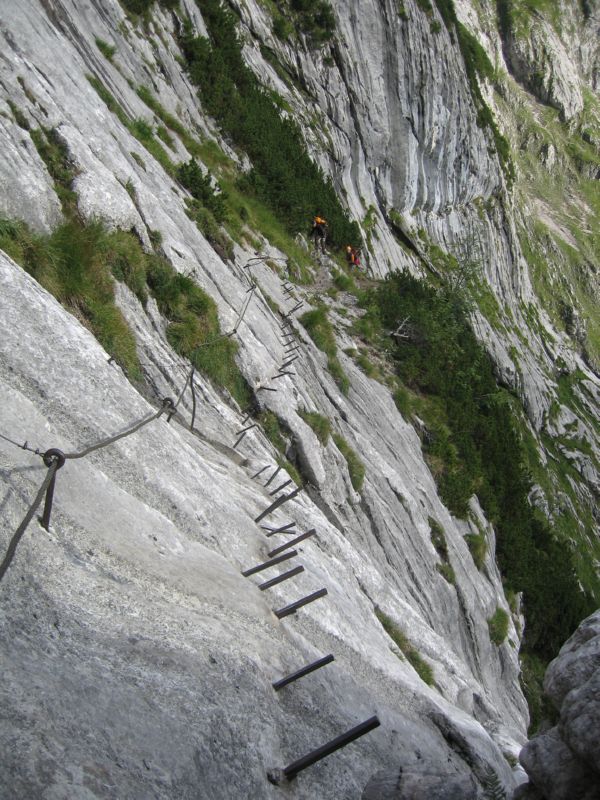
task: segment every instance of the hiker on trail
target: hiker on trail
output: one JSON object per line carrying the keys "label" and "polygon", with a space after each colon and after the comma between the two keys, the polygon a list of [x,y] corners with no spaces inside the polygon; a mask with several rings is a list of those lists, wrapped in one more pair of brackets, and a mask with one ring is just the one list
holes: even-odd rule
{"label": "hiker on trail", "polygon": [[355,248],[350,245],[347,245],[346,250],[346,257],[349,264],[357,268],[360,268],[360,252],[358,248]]}
{"label": "hiker on trail", "polygon": [[319,216],[314,216],[313,222],[312,235],[315,241],[315,248],[318,252],[320,248],[322,253],[325,253],[325,248],[327,224],[326,220]]}

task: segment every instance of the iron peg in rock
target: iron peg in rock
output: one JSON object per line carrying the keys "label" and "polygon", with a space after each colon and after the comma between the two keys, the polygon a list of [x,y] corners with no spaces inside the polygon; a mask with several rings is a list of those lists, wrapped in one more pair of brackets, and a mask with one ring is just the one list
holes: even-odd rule
{"label": "iron peg in rock", "polygon": [[272,558],[267,561],[246,570],[241,573],[243,577],[248,577],[259,572],[276,565],[297,555],[297,551],[291,549],[289,552],[276,558]]}
{"label": "iron peg in rock", "polygon": [[286,502],[294,498],[301,492],[303,487],[299,487],[288,494],[284,495],[276,500],[266,509],[254,520],[257,523],[270,514]]}
{"label": "iron peg in rock", "polygon": [[358,725],[324,745],[314,750],[283,769],[268,771],[267,776],[270,782],[279,785],[287,781],[293,780],[300,772],[334,752],[342,748],[381,725],[377,716],[373,716],[364,722]]}
{"label": "iron peg in rock", "polygon": [[275,615],[280,619],[290,615],[295,614],[298,609],[318,599],[327,595],[328,593],[326,588],[323,588],[313,593],[278,610],[274,611]]}
{"label": "iron peg in rock", "polygon": [[[294,546],[298,543],[310,537],[316,533],[316,529],[313,528],[303,533],[286,543],[276,548],[268,553],[269,556],[275,556],[287,549]],[[281,531],[279,530],[275,530],[266,534],[269,537]]]}
{"label": "iron peg in rock", "polygon": [[290,674],[272,683],[274,690],[277,691],[289,684],[309,674],[334,661],[334,655],[330,654],[317,660]]}
{"label": "iron peg in rock", "polygon": [[303,572],[304,572],[304,566],[300,565],[271,579],[263,583],[258,586],[259,590],[263,591],[287,580]]}

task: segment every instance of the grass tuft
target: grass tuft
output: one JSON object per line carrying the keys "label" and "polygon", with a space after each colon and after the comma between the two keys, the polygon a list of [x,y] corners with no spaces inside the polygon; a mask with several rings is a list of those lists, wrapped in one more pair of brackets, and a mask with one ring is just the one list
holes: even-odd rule
{"label": "grass tuft", "polygon": [[325,446],[327,443],[331,434],[331,424],[328,418],[316,412],[311,412],[304,409],[299,409],[298,412],[299,416],[310,426],[323,446]]}
{"label": "grass tuft", "polygon": [[504,642],[508,633],[509,617],[508,613],[503,609],[498,606],[492,617],[488,619],[488,624],[490,635],[490,640],[499,647]]}
{"label": "grass tuft", "polygon": [[434,675],[432,667],[427,663],[410,641],[406,635],[386,614],[376,607],[375,613],[379,621],[385,630],[415,670],[419,676],[427,685],[431,686],[435,685]]}
{"label": "grass tuft", "polygon": [[336,433],[332,433],[332,437],[337,448],[346,460],[352,485],[355,490],[359,492],[362,488],[365,475],[365,469],[364,465],[356,453],[342,436]]}

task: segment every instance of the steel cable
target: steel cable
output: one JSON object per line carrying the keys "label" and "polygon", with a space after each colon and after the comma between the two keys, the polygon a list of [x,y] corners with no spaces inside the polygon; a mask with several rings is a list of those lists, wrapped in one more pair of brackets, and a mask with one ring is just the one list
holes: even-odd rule
{"label": "steel cable", "polygon": [[32,453],[41,457],[43,455],[39,449],[39,448],[34,449],[28,446],[28,442],[26,440],[22,445],[10,438],[0,433],[0,438],[10,443],[19,449],[27,451]]}
{"label": "steel cable", "polygon": [[97,450],[105,447],[113,443],[134,433],[160,416],[169,410],[174,409],[173,401],[169,398],[165,398],[160,409],[154,414],[141,420],[126,430],[118,434],[106,438],[95,444],[88,447],[80,452],[64,454],[65,459],[77,459],[82,458]]}

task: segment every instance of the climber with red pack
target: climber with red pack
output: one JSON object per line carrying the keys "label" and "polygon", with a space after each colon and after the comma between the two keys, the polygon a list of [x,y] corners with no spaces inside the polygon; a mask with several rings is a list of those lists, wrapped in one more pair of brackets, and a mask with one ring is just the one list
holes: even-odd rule
{"label": "climber with red pack", "polygon": [[350,265],[357,268],[360,268],[360,253],[359,249],[354,247],[350,245],[347,245],[346,250],[346,258],[349,264]]}
{"label": "climber with red pack", "polygon": [[320,248],[322,253],[325,253],[325,247],[327,227],[327,223],[325,219],[318,215],[313,218],[312,236],[315,242],[315,248],[318,252]]}

